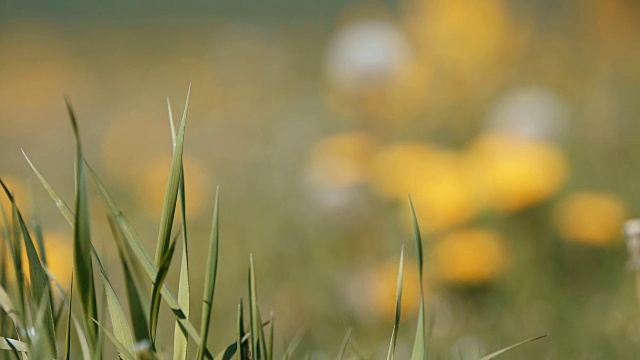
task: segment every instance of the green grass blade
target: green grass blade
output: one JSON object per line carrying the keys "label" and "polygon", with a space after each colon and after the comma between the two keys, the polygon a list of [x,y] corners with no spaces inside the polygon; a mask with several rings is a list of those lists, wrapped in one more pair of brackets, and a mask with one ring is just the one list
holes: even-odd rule
{"label": "green grass blade", "polygon": [[219,249],[219,192],[217,189],[214,210],[211,233],[209,243],[209,249],[206,269],[203,298],[203,303],[200,334],[201,336],[201,341],[198,345],[197,355],[197,359],[203,359],[207,341],[215,288],[217,273],[217,269]]}
{"label": "green grass blade", "polygon": [[174,149],[171,167],[165,195],[163,209],[160,222],[160,226],[155,257],[155,264],[159,267],[160,263],[168,249],[170,241],[178,194],[178,189],[181,176],[183,148],[186,120],[186,116],[188,108],[190,96],[190,88],[189,90],[185,105],[185,109]]}
{"label": "green grass blade", "polygon": [[75,223],[75,219],[70,208],[66,202],[58,195],[29,159],[24,151],[22,151],[23,155],[38,179],[41,185],[49,195],[63,216],[72,227]]}
{"label": "green grass blade", "polygon": [[[186,208],[185,183],[184,168],[182,165],[180,171],[181,173],[179,187],[180,212],[181,216],[183,247],[179,279],[178,292],[178,303],[182,309],[185,317],[189,318],[190,314],[190,287],[188,237],[187,225]],[[173,360],[186,360],[188,345],[188,335],[182,327],[176,322],[174,333],[174,347]],[[167,102],[172,139],[173,150],[175,150],[177,139],[171,106],[168,98]]]}
{"label": "green grass blade", "polygon": [[238,305],[237,328],[237,348],[239,349],[238,354],[238,360],[242,360],[247,357],[247,353],[246,349],[243,345],[243,338],[245,337],[244,322],[244,315],[243,302],[241,297]]}
{"label": "green grass blade", "polygon": [[76,283],[80,298],[83,310],[82,317],[87,333],[90,346],[93,353],[98,347],[98,330],[97,326],[93,320],[98,320],[98,316],[95,281],[93,273],[93,268],[91,250],[91,238],[88,196],[85,175],[85,166],[82,155],[82,149],[78,126],[75,114],[68,99],[67,101],[67,108],[76,140],[77,145],[76,168],[76,189],[74,233],[74,252],[73,256],[76,275]]}
{"label": "green grass blade", "polygon": [[[94,171],[88,166],[87,166],[103,198],[123,235],[126,242],[129,246],[141,266],[151,280],[155,279],[157,274],[157,269],[151,258],[143,246],[138,236],[133,229],[129,221],[119,209]],[[187,319],[173,294],[166,285],[162,287],[161,294],[163,298],[173,313],[182,328],[188,333],[190,338],[196,343],[200,343],[200,336],[191,322]],[[213,358],[207,349],[207,358]]]}
{"label": "green grass blade", "polygon": [[112,333],[105,327],[103,325],[96,321],[97,326],[99,327],[101,332],[115,345],[117,349],[121,359],[132,360],[136,360],[136,358],[130,350],[129,347],[124,344],[119,340],[117,335]]}
{"label": "green grass blade", "polygon": [[349,328],[346,333],[341,344],[339,352],[337,358],[340,360],[344,359],[345,354],[350,341],[352,330],[353,329]]}
{"label": "green grass blade", "polygon": [[287,344],[286,343],[285,351],[283,356],[283,360],[291,359],[292,358],[295,351],[298,347],[304,337],[305,331],[302,329],[295,334],[293,339]]}
{"label": "green grass blade", "polygon": [[150,307],[148,303],[144,302],[144,293],[140,285],[131,272],[130,267],[132,265],[126,254],[126,245],[123,240],[113,217],[109,216],[108,221],[115,240],[117,245],[119,258],[123,267],[125,281],[130,314],[133,325],[133,332],[136,342],[150,341],[149,338],[148,315]]}
{"label": "green grass blade", "polygon": [[7,350],[23,352],[27,352],[28,350],[28,344],[25,343],[21,341],[4,337],[1,337],[3,341],[0,341],[0,350]]}
{"label": "green grass blade", "polygon": [[[11,203],[12,211],[12,223],[10,235],[7,238],[12,261],[14,269],[16,285],[15,292],[18,298],[19,311],[18,313],[21,320],[21,324],[25,326],[28,325],[25,278],[23,272],[21,242],[21,228],[18,216],[18,210],[8,189],[1,178],[0,180],[0,184]],[[23,332],[23,333],[23,338],[29,336]],[[19,331],[24,331],[24,328],[20,328]]]}
{"label": "green grass blade", "polygon": [[416,246],[418,258],[420,289],[420,303],[419,308],[418,321],[414,343],[411,358],[411,360],[423,360],[428,359],[425,332],[425,322],[424,285],[423,271],[424,267],[423,252],[423,245],[419,226],[413,203],[410,197],[409,199],[411,213],[414,236],[416,242]]}
{"label": "green grass blade", "polygon": [[160,266],[156,278],[154,282],[151,299],[151,304],[149,320],[150,322],[150,338],[153,349],[156,349],[156,338],[158,319],[161,300],[161,295],[160,293],[167,275],[177,241],[173,240],[160,262]]}
{"label": "green grass blade", "polygon": [[7,315],[13,322],[16,329],[24,329],[23,321],[20,316],[19,311],[15,306],[9,294],[8,294],[3,286],[0,286],[0,307]]}
{"label": "green grass blade", "polygon": [[[2,185],[12,204],[14,221],[17,221],[25,245],[30,272],[30,286],[31,296],[37,299],[41,299],[42,315],[42,325],[43,331],[41,335],[46,335],[45,339],[47,346],[51,349],[53,357],[57,357],[57,347],[55,335],[55,330],[53,318],[52,301],[53,298],[51,292],[48,277],[41,263],[36,249],[21,213],[17,207],[15,200],[3,183]],[[21,251],[19,248],[15,250]]]}
{"label": "green grass blade", "polygon": [[530,342],[544,338],[548,336],[548,334],[538,336],[527,339],[507,347],[494,352],[481,358],[480,360],[490,360],[495,358],[504,353],[522,345]]}
{"label": "green grass blade", "polygon": [[390,342],[389,351],[388,350],[387,360],[393,360],[394,356],[397,338],[398,334],[401,311],[402,286],[403,278],[404,247],[402,246],[399,267],[397,286],[396,297],[396,307],[394,325]]}
{"label": "green grass blade", "polygon": [[[121,304],[108,278],[106,271],[100,261],[96,258],[96,263],[98,264],[104,288],[109,314],[113,329],[113,334],[119,343],[129,352],[134,351],[134,342],[130,327]],[[119,353],[122,349],[118,346]],[[104,333],[109,336],[108,332]]]}
{"label": "green grass blade", "polygon": [[[69,306],[67,320],[67,326],[65,334],[65,345],[64,360],[70,360],[71,348],[71,338],[72,316],[72,309],[73,289],[73,285],[71,285],[69,297]],[[72,271],[71,280],[71,284],[73,284],[73,273]]]}
{"label": "green grass blade", "polygon": [[267,354],[268,354],[267,358],[268,360],[272,360],[273,358],[274,338],[274,333],[275,321],[273,312],[270,313],[269,336]]}
{"label": "green grass blade", "polygon": [[257,302],[257,292],[256,279],[253,259],[253,255],[250,254],[249,282],[250,316],[251,342],[251,358],[256,360],[261,358],[259,353],[260,333],[260,324],[258,307]]}
{"label": "green grass blade", "polygon": [[47,314],[51,312],[51,305],[49,301],[49,297],[44,292],[37,303],[35,299],[31,297],[32,305],[37,305],[37,311],[34,311],[35,319],[33,326],[33,335],[29,354],[32,358],[37,359],[57,358],[57,354],[55,350],[52,346],[55,346],[55,340],[52,345],[51,339],[48,335],[49,325],[46,320]]}

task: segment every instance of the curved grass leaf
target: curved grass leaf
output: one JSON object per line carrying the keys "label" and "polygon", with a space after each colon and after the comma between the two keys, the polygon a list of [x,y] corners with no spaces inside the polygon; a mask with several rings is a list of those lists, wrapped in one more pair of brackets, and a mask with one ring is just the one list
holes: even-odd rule
{"label": "curved grass leaf", "polygon": [[78,126],[75,114],[69,101],[66,100],[67,108],[72,125],[77,145],[76,168],[76,195],[74,231],[74,252],[73,256],[77,287],[83,310],[83,319],[86,329],[90,345],[93,351],[98,348],[98,328],[94,321],[98,319],[97,303],[92,261],[91,246],[90,220],[88,198],[85,174],[85,165],[83,161],[81,143]]}
{"label": "curved grass leaf", "polygon": [[135,279],[130,269],[134,262],[129,260],[124,249],[126,245],[122,239],[121,234],[118,230],[113,217],[109,216],[108,221],[115,240],[117,245],[119,258],[122,263],[126,287],[129,309],[133,325],[133,332],[136,342],[140,342],[149,341],[148,313],[150,308],[149,304],[145,302],[145,297],[138,280]]}
{"label": "curved grass leaf", "polygon": [[217,270],[219,247],[219,189],[216,194],[212,224],[212,228],[209,243],[209,249],[206,269],[204,289],[200,336],[201,334],[201,340],[198,346],[197,355],[196,359],[203,359],[207,341],[213,301],[217,274]]}
{"label": "curved grass leaf", "polygon": [[118,338],[118,336],[112,333],[100,323],[96,321],[95,323],[98,325],[101,331],[116,347],[121,358],[128,360],[136,360],[136,358],[127,346],[122,343]]}
{"label": "curved grass leaf", "polygon": [[543,335],[530,338],[512,345],[494,352],[479,359],[482,360],[490,360],[495,358],[504,353],[524,344],[537,340],[544,338],[548,336],[548,334]]}
{"label": "curved grass leaf", "polygon": [[[189,318],[190,312],[190,292],[189,259],[186,208],[185,184],[184,167],[181,165],[181,174],[179,186],[179,194],[182,229],[183,249],[182,254],[178,290],[178,303],[182,309],[185,317]],[[176,322],[174,333],[174,345],[173,360],[186,360],[188,345],[188,335],[182,327]],[[177,138],[170,101],[167,98],[167,103],[172,140],[172,145],[175,152]]]}
{"label": "curved grass leaf", "polygon": [[150,314],[149,318],[150,324],[150,338],[153,349],[156,349],[156,338],[157,328],[161,299],[161,295],[160,293],[167,275],[177,241],[173,240],[160,262],[160,266],[155,279],[152,292],[151,301]]}
{"label": "curved grass leaf", "polygon": [[352,330],[352,328],[349,328],[346,333],[341,344],[339,352],[337,358],[340,360],[344,359],[345,354],[350,341]]}
{"label": "curved grass leaf", "polygon": [[[130,327],[120,302],[108,278],[106,271],[96,255],[96,261],[99,267],[100,272],[104,288],[109,314],[113,328],[113,334],[121,346],[130,352],[134,351],[134,343]],[[119,353],[123,358],[122,350],[119,346],[118,349]],[[108,332],[104,333],[109,336]],[[99,322],[98,326],[102,326]]]}
{"label": "curved grass leaf", "polygon": [[416,244],[418,258],[419,274],[420,303],[419,308],[418,321],[414,343],[411,358],[411,360],[423,360],[428,358],[425,330],[425,315],[424,292],[424,284],[423,271],[424,267],[423,252],[423,247],[420,230],[412,200],[409,196],[409,200],[413,227],[414,237]]}
{"label": "curved grass leaf", "polygon": [[398,334],[401,311],[402,286],[403,278],[404,247],[402,246],[399,267],[396,296],[396,304],[395,319],[390,344],[387,357],[387,360],[393,360],[394,356],[397,338]]}
{"label": "curved grass leaf", "polygon": [[179,187],[182,171],[182,161],[184,138],[186,122],[186,118],[190,96],[190,89],[189,87],[182,120],[174,148],[172,162],[164,200],[163,209],[160,222],[160,226],[156,249],[155,260],[156,265],[160,267],[161,261],[168,250],[175,213]]}
{"label": "curved grass leaf", "polygon": [[16,329],[24,329],[24,325],[23,325],[21,317],[19,315],[19,311],[15,307],[11,298],[3,286],[0,286],[0,306],[7,315],[13,322]]}

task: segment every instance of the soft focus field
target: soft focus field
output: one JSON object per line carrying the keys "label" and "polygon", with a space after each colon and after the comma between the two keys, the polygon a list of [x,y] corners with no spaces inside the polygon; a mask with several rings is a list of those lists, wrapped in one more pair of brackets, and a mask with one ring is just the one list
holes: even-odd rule
{"label": "soft focus field", "polygon": [[[36,8],[9,3],[0,7],[0,175],[12,189],[28,217],[36,211],[42,216],[52,272],[68,282],[71,267],[72,233],[22,157],[22,148],[61,196],[73,203],[75,146],[64,103],[64,94],[72,100],[79,119],[86,156],[150,248],[154,249],[172,152],[165,98],[170,98],[176,112],[181,109],[190,82],[192,93],[184,155],[192,264],[203,269],[216,187],[221,188],[220,259],[211,341],[216,349],[234,341],[237,299],[246,296],[247,260],[252,252],[258,273],[262,313],[276,316],[276,349],[304,330],[299,356],[311,350],[314,359],[334,358],[349,327],[361,348],[374,358],[384,358],[393,322],[397,268],[401,244],[406,246],[403,316],[398,342],[398,358],[407,358],[413,341],[418,305],[419,284],[408,197],[413,198],[425,241],[425,299],[435,318],[432,342],[438,358],[470,359],[532,336],[549,333],[551,337],[526,345],[506,356],[513,359],[627,359],[640,349],[640,318],[632,275],[627,270],[622,223],[640,211],[639,123],[640,111],[640,4],[623,0],[527,1],[475,0],[407,0],[381,3],[330,2],[324,7],[280,2],[268,11],[247,1],[247,9],[202,6],[129,13],[123,4],[113,9]],[[94,187],[90,187],[95,242],[108,269],[121,273],[106,220],[107,211]],[[166,280],[176,289],[177,271]],[[204,274],[196,272],[194,284],[201,284]],[[203,290],[196,288],[193,299],[200,299]],[[172,335],[172,324],[160,327]]]}

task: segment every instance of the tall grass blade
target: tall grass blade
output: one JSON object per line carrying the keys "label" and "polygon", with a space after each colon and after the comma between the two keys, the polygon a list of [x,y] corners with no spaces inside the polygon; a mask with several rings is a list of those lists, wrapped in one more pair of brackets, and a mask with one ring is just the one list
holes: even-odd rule
{"label": "tall grass blade", "polygon": [[163,209],[162,213],[155,257],[155,264],[159,267],[160,263],[168,249],[170,241],[178,194],[178,189],[181,177],[183,147],[187,113],[190,96],[190,87],[189,89],[185,105],[185,109],[174,149],[171,167],[167,186],[165,194]]}
{"label": "tall grass blade", "polygon": [[57,351],[51,346],[55,346],[55,341],[52,343],[48,333],[49,327],[46,320],[47,315],[51,310],[51,305],[48,297],[46,293],[43,293],[39,302],[36,303],[34,298],[30,298],[33,306],[38,305],[37,310],[34,311],[35,319],[33,326],[33,332],[29,355],[34,359],[45,359],[50,358],[57,359]]}
{"label": "tall grass blade", "polygon": [[2,286],[0,286],[0,306],[2,309],[12,321],[16,329],[24,329],[24,325],[23,321],[10,296],[6,291],[6,289]]}
{"label": "tall grass blade", "polygon": [[156,349],[156,339],[158,319],[161,300],[161,295],[160,293],[167,275],[177,241],[178,240],[173,240],[160,262],[160,266],[155,279],[153,286],[149,319],[150,323],[150,338],[153,349]]}
{"label": "tall grass blade", "polygon": [[388,353],[387,360],[393,360],[394,356],[397,338],[398,334],[401,311],[402,286],[403,280],[403,273],[404,251],[404,246],[402,246],[399,267],[396,296],[396,304],[395,319]]}
{"label": "tall grass blade", "polygon": [[117,245],[119,258],[122,263],[125,281],[130,314],[133,325],[133,333],[136,342],[150,342],[149,338],[150,334],[148,324],[149,324],[147,315],[149,312],[150,306],[145,301],[144,293],[141,286],[131,273],[130,267],[132,261],[128,260],[125,249],[126,245],[122,239],[114,219],[109,215],[108,221]]}
{"label": "tall grass blade", "polygon": [[201,334],[201,340],[198,346],[197,355],[197,359],[203,359],[209,332],[209,328],[216,281],[219,249],[219,188],[216,193],[211,233],[209,241],[209,249],[206,268],[204,289],[200,336]]}
{"label": "tall grass blade", "polygon": [[[138,236],[133,229],[129,221],[119,209],[94,171],[88,166],[87,166],[103,198],[123,235],[126,242],[129,246],[141,266],[151,280],[155,279],[158,271],[150,256],[144,248]],[[191,322],[187,319],[173,294],[165,284],[161,291],[161,295],[173,313],[182,328],[188,333],[190,338],[197,344],[200,340],[200,336]],[[211,354],[207,350],[207,358],[212,358]]]}
{"label": "tall grass blade", "polygon": [[256,360],[261,358],[259,350],[260,338],[260,323],[258,306],[257,301],[257,291],[255,271],[253,259],[253,255],[250,254],[249,283],[250,314],[251,344],[251,359]]}
{"label": "tall grass blade", "polygon": [[74,216],[72,213],[70,208],[67,204],[55,191],[37,169],[30,160],[23,149],[22,151],[23,155],[31,168],[35,174],[41,185],[49,195],[63,216],[72,227],[75,222]]}
{"label": "tall grass blade", "polygon": [[130,360],[136,360],[136,358],[131,351],[133,349],[124,344],[119,340],[117,335],[111,332],[105,327],[100,323],[96,321],[95,323],[98,325],[101,331],[116,347],[118,351],[119,355],[121,359]]}
{"label": "tall grass blade", "polygon": [[[7,238],[14,269],[16,285],[15,292],[18,298],[19,312],[18,312],[22,324],[25,325],[28,323],[27,315],[26,288],[22,262],[21,239],[21,228],[18,216],[18,210],[8,189],[1,178],[0,183],[11,204],[12,216],[12,228],[10,236]],[[28,334],[23,332],[21,338],[28,338]],[[25,330],[22,327],[20,331]]]}
{"label": "tall grass blade", "polygon": [[273,360],[274,337],[274,326],[275,328],[274,321],[275,321],[273,312],[270,313],[269,328],[269,336],[267,354],[267,359],[271,360],[272,358]]}
{"label": "tall grass blade", "polygon": [[286,343],[285,351],[283,356],[283,360],[291,359],[295,351],[298,347],[304,337],[305,331],[302,329],[296,333],[291,341],[287,344]]}
{"label": "tall grass blade", "polygon": [[[190,314],[190,288],[188,239],[186,209],[186,204],[184,166],[181,166],[180,172],[181,172],[179,187],[179,198],[182,227],[183,250],[182,253],[178,290],[178,302],[184,313],[185,317],[189,318]],[[174,333],[174,347],[173,360],[186,360],[188,345],[188,335],[182,327],[176,322]],[[172,139],[173,149],[175,149],[177,139],[171,106],[168,98],[167,102]]]}
{"label": "tall grass blade", "polygon": [[243,302],[241,297],[238,305],[237,328],[237,342],[238,356],[238,360],[242,360],[247,358],[247,353],[246,348],[243,344],[243,339],[245,338],[244,321],[244,315]]}
{"label": "tall grass blade", "polygon": [[424,285],[423,270],[424,272],[423,247],[419,225],[412,200],[409,196],[409,199],[414,237],[416,244],[418,258],[420,289],[420,301],[417,328],[412,353],[411,360],[424,360],[428,358],[425,331],[425,315],[424,292]]}
{"label": "tall grass blade", "polygon": [[[106,299],[110,318],[113,328],[113,334],[121,346],[129,352],[134,351],[134,343],[130,327],[126,317],[125,313],[112,285],[108,278],[107,272],[98,258],[96,258],[96,263],[98,264],[104,288],[104,292]],[[121,353],[122,349],[119,347],[118,348],[121,357],[125,356]],[[110,333],[108,332],[104,332],[105,335],[109,337]],[[102,326],[99,322],[98,326]]]}
{"label": "tall grass blade", "polygon": [[[71,338],[72,316],[72,309],[73,289],[73,285],[71,285],[69,297],[69,306],[67,320],[67,326],[65,334],[65,343],[64,360],[70,360],[71,348]],[[73,271],[71,277],[71,284],[73,284]]]}
{"label": "tall grass blade", "polygon": [[90,346],[93,352],[98,346],[98,330],[97,326],[93,320],[98,320],[98,315],[95,282],[92,263],[90,222],[88,196],[85,175],[85,165],[83,160],[80,136],[76,117],[70,103],[67,98],[66,104],[76,140],[77,147],[76,166],[76,195],[74,231],[74,266],[76,274],[76,283],[83,310],[83,321],[86,328]]}
{"label": "tall grass blade", "polygon": [[494,352],[479,359],[482,360],[490,360],[495,358],[504,353],[522,345],[530,342],[544,338],[548,336],[548,334],[538,336],[527,339],[507,347]]}

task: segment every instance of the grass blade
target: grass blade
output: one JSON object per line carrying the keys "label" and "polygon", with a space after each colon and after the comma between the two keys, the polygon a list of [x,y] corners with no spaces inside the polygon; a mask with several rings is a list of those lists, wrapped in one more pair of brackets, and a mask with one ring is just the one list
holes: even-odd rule
{"label": "grass blade", "polygon": [[72,315],[72,310],[73,288],[73,273],[72,271],[71,280],[71,285],[69,299],[69,305],[67,321],[67,326],[65,334],[65,347],[64,360],[70,360],[71,346],[71,337]]}
{"label": "grass blade", "polygon": [[237,328],[237,348],[239,349],[238,354],[238,360],[242,360],[248,358],[246,348],[243,344],[243,339],[245,338],[244,321],[244,315],[243,302],[241,297],[238,305]]}
{"label": "grass blade", "polygon": [[[178,192],[179,190],[180,209],[182,228],[183,249],[182,254],[178,290],[178,303],[182,309],[186,318],[190,317],[190,295],[189,254],[186,209],[185,183],[184,168],[182,165],[179,172],[181,172]],[[173,360],[186,360],[188,345],[188,335],[182,327],[176,322],[174,333],[174,347]],[[171,106],[168,98],[167,102],[172,139],[173,150],[175,150],[177,139]]]}
{"label": "grass blade", "polygon": [[[129,221],[119,209],[94,171],[88,165],[87,168],[91,174],[103,198],[123,235],[126,242],[129,246],[138,262],[151,280],[155,279],[158,271],[151,258],[144,248],[138,236],[133,229]],[[161,294],[163,298],[173,313],[182,328],[188,333],[190,338],[196,343],[200,343],[200,336],[191,322],[187,319],[173,294],[166,285],[162,287]],[[207,359],[213,359],[211,353],[207,350]]]}
{"label": "grass blade", "polygon": [[537,340],[544,338],[548,336],[548,334],[538,336],[527,339],[507,347],[494,352],[481,358],[480,360],[489,360],[493,359],[502,354],[524,344]]}
{"label": "grass blade", "polygon": [[131,353],[129,348],[118,339],[118,336],[112,333],[100,323],[96,321],[97,326],[99,326],[100,330],[116,347],[120,356],[120,358],[128,360],[136,360],[136,357]]}
{"label": "grass blade", "polygon": [[207,341],[210,321],[217,274],[217,269],[219,249],[219,190],[217,190],[212,223],[212,228],[209,243],[209,249],[207,262],[204,289],[200,336],[201,334],[201,340],[198,346],[197,355],[197,359],[203,359]]}
{"label": "grass blade", "polygon": [[420,290],[420,303],[419,308],[418,321],[414,343],[411,358],[411,360],[423,360],[428,358],[425,331],[425,315],[424,292],[424,284],[423,271],[424,267],[423,252],[423,245],[419,226],[413,203],[409,196],[410,209],[411,211],[412,222],[418,257],[419,272]]}
{"label": "grass blade", "polygon": [[346,333],[341,344],[339,352],[337,358],[340,360],[344,359],[344,357],[345,353],[350,341],[352,330],[353,329],[349,328]]}
{"label": "grass blade", "polygon": [[133,325],[133,332],[136,342],[150,342],[149,338],[150,334],[148,324],[148,315],[150,307],[148,303],[144,302],[143,290],[138,282],[134,277],[130,269],[132,262],[127,257],[125,249],[126,245],[122,239],[114,219],[109,215],[108,221],[115,240],[117,245],[119,258],[122,263],[125,281],[130,314]]}
{"label": "grass blade", "polygon": [[161,260],[159,269],[156,276],[153,287],[151,299],[151,304],[149,320],[150,322],[150,338],[153,349],[156,350],[156,337],[158,320],[159,310],[160,310],[161,296],[160,292],[166,278],[175,248],[177,241],[173,239],[168,249]]}
{"label": "grass blade", "polygon": [[404,247],[402,246],[399,267],[397,286],[396,297],[396,304],[395,319],[388,353],[387,360],[393,360],[394,356],[397,338],[398,334],[401,311],[402,286],[403,278]]}
{"label": "grass blade", "polygon": [[183,147],[187,113],[190,96],[190,89],[189,87],[182,120],[175,144],[170,172],[165,195],[163,209],[160,222],[160,226],[155,257],[155,262],[158,267],[166,252],[168,251],[178,195],[178,189],[181,177]]}
{"label": "grass blade", "polygon": [[0,337],[3,341],[0,341],[0,350],[7,350],[23,352],[27,352],[28,350],[28,344],[25,343],[21,341],[4,337]]}
{"label": "grass blade", "polygon": [[0,306],[2,309],[13,322],[16,329],[23,329],[24,327],[21,317],[19,316],[19,312],[16,308],[8,293],[6,291],[4,287],[0,286]]}
{"label": "grass blade", "polygon": [[274,326],[275,328],[274,321],[274,315],[272,311],[270,314],[270,318],[269,323],[270,321],[269,333],[269,337],[267,353],[268,354],[267,359],[271,360],[272,358],[273,360],[274,330]]}
{"label": "grass blade", "polygon": [[304,336],[305,331],[301,329],[295,334],[293,339],[286,346],[286,348],[283,356],[283,360],[287,360],[292,358],[293,354],[301,342]]}
{"label": "grass blade", "polygon": [[[109,314],[113,329],[113,334],[121,346],[129,352],[134,351],[134,343],[130,327],[120,302],[108,278],[106,271],[98,258],[96,253],[96,261],[99,267],[100,272],[104,288]],[[122,349],[118,346],[118,350],[122,358]],[[106,332],[104,333],[109,337],[110,333]],[[98,323],[98,325],[102,327],[102,325]]]}
{"label": "grass blade", "polygon": [[257,290],[255,272],[253,259],[253,255],[250,254],[249,282],[250,314],[251,346],[251,358],[256,360],[261,358],[259,353],[260,333],[260,324],[258,307],[257,302]]}

